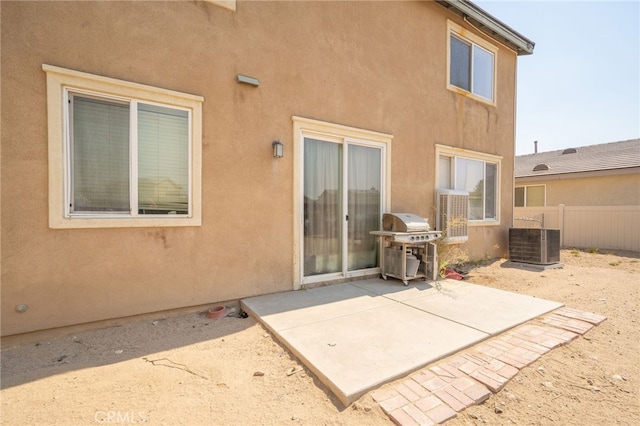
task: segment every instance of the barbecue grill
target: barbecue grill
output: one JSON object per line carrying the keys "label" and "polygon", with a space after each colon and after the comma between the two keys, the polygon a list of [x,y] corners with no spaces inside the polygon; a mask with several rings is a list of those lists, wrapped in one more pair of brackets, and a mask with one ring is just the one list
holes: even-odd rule
{"label": "barbecue grill", "polygon": [[387,280],[389,276],[402,280],[403,284],[408,286],[408,281],[420,278],[427,280],[430,272],[432,280],[437,280],[437,249],[436,242],[442,235],[441,231],[432,231],[427,220],[417,215],[409,213],[387,213],[383,215],[382,231],[372,231],[371,234],[378,236],[381,240],[382,249],[381,254],[381,274],[383,279]]}

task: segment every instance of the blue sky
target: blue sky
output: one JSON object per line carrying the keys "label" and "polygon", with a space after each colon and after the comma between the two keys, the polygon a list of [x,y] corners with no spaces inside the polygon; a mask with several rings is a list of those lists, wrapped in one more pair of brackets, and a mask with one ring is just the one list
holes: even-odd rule
{"label": "blue sky", "polygon": [[534,146],[533,141],[537,139],[539,152],[632,139],[640,137],[640,0],[614,1],[559,1],[471,0],[477,5],[536,44],[533,55],[518,57],[518,81],[516,155],[533,154]]}

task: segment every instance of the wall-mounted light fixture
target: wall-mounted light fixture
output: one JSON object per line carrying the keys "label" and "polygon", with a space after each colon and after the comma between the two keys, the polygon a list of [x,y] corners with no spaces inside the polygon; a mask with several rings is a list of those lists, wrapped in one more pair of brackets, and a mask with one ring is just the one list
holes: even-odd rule
{"label": "wall-mounted light fixture", "polygon": [[272,143],[273,151],[273,157],[276,158],[282,158],[283,156],[283,144],[278,140],[277,140]]}
{"label": "wall-mounted light fixture", "polygon": [[252,86],[257,87],[260,85],[258,79],[244,75],[241,74],[237,74],[237,82],[247,84]]}

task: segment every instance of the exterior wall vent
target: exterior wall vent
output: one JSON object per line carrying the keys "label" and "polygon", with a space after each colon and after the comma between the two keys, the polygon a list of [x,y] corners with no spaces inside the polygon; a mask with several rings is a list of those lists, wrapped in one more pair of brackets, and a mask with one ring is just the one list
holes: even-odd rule
{"label": "exterior wall vent", "polygon": [[468,217],[469,193],[465,191],[451,190],[438,190],[436,206],[437,210],[436,215],[436,226],[438,230],[443,232],[442,243],[462,243],[468,241]]}
{"label": "exterior wall vent", "polygon": [[546,164],[537,164],[533,169],[533,171],[544,171],[549,170],[549,166]]}

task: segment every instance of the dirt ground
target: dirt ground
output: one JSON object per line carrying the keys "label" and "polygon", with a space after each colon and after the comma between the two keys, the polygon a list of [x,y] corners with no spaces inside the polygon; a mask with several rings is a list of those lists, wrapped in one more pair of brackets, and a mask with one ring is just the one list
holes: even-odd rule
{"label": "dirt ground", "polygon": [[[234,317],[208,319],[206,315],[194,313],[175,317],[158,317],[112,327],[80,332],[3,349],[1,353],[1,423],[8,425],[134,424],[183,425],[383,425],[392,423],[368,394],[345,409],[334,396],[254,319]],[[608,316],[607,320],[570,344],[555,349],[521,372],[501,391],[479,406],[470,407],[446,425],[640,425],[640,319],[639,312],[640,260],[638,254],[608,254],[564,249],[560,256],[565,268],[536,272],[505,267],[503,259],[471,270],[470,282],[561,302],[570,307]]]}

